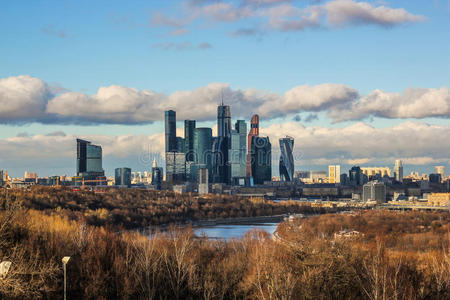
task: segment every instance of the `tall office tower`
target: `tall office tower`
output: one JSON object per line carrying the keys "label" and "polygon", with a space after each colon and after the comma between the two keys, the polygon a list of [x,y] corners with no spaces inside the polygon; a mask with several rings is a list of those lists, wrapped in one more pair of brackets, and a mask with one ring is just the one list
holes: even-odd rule
{"label": "tall office tower", "polygon": [[223,105],[223,102],[222,105],[218,106],[217,125],[218,123],[218,137],[227,137],[231,136],[231,117],[230,106],[226,105]]}
{"label": "tall office tower", "polygon": [[294,139],[291,137],[287,136],[284,138],[279,139],[280,149],[281,153],[280,154],[279,168],[280,180],[283,181],[293,181],[294,169],[294,160],[293,155]]}
{"label": "tall office tower", "polygon": [[231,170],[229,160],[229,151],[231,147],[231,118],[230,107],[225,105],[221,104],[223,105],[218,106],[218,115],[217,119],[218,125],[218,134],[216,142],[214,144],[214,158],[213,175],[213,179],[215,183],[221,183],[230,184],[231,178]]}
{"label": "tall office tower", "polygon": [[166,181],[170,183],[184,183],[186,180],[186,160],[185,153],[175,152],[166,152]]}
{"label": "tall office tower", "polygon": [[403,180],[403,167],[402,162],[401,160],[397,160],[395,161],[394,170],[395,180],[399,182],[402,182]]}
{"label": "tall office tower", "polygon": [[102,150],[101,146],[96,145],[92,145],[91,142],[80,139],[77,139],[77,175],[87,180],[95,180],[104,176],[104,171],[102,167]]}
{"label": "tall office tower", "polygon": [[251,171],[254,183],[255,184],[264,184],[264,181],[271,181],[271,145],[270,141],[268,137],[260,137],[254,136],[251,141],[251,159]]}
{"label": "tall office tower", "polygon": [[176,126],[176,112],[172,110],[167,110],[169,111],[165,111],[165,152],[175,152],[177,151],[177,147]]}
{"label": "tall office tower", "polygon": [[247,162],[247,166],[246,173],[247,177],[252,177],[251,153],[251,145],[253,137],[255,137],[259,136],[259,115],[256,114],[252,116],[251,121],[251,125],[250,130],[248,136],[248,149]]}
{"label": "tall office tower", "polygon": [[435,166],[435,172],[436,174],[440,174],[441,176],[441,180],[445,180],[446,179],[446,175],[445,166]]}
{"label": "tall office tower", "polygon": [[131,169],[126,167],[122,167],[124,168],[116,168],[115,171],[115,184],[116,186],[125,187],[131,187]]}
{"label": "tall office tower", "polygon": [[[208,169],[208,173],[211,179],[212,166],[213,158],[212,147],[213,141],[211,128],[195,128],[194,133],[194,159],[197,169],[203,167]],[[194,169],[191,171],[193,172],[196,170]]]}
{"label": "tall office tower", "polygon": [[184,123],[184,133],[185,137],[184,138],[185,144],[184,151],[186,154],[186,161],[192,161],[192,163],[195,159],[194,150],[194,132],[196,125],[196,121],[194,120],[185,120]]}
{"label": "tall office tower", "polygon": [[209,192],[209,178],[208,169],[206,168],[199,168],[197,177],[198,179],[198,193],[201,195],[208,194]]}
{"label": "tall office tower", "polygon": [[364,183],[363,190],[363,201],[367,202],[368,201],[375,201],[378,203],[385,203],[386,201],[386,188],[384,182],[372,181],[365,184]]}
{"label": "tall office tower", "polygon": [[350,184],[359,186],[364,184],[364,177],[360,167],[358,166],[353,166],[349,171],[349,178]]}
{"label": "tall office tower", "polygon": [[3,170],[0,170],[0,187],[4,185],[4,177]]}
{"label": "tall office tower", "polygon": [[229,151],[229,155],[231,167],[231,177],[234,178],[238,177],[242,178],[246,176],[247,146],[246,148],[247,138],[247,128],[246,124],[244,120],[238,120],[235,124],[235,128],[231,134],[231,148]]}
{"label": "tall office tower", "polygon": [[157,166],[156,159],[154,159],[152,167],[152,184],[156,190],[161,190],[161,187],[163,179],[163,172],[162,168]]}
{"label": "tall office tower", "polygon": [[176,152],[185,153],[185,142],[184,138],[178,137],[176,137]]}
{"label": "tall office tower", "polygon": [[337,183],[341,183],[340,165],[329,165],[328,170],[328,175],[329,183],[335,184]]}

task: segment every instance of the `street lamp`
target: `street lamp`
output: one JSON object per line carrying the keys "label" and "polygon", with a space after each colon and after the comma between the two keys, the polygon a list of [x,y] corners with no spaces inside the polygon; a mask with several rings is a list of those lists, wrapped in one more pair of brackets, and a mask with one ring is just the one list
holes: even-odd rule
{"label": "street lamp", "polygon": [[0,263],[0,278],[3,279],[5,278],[8,273],[9,269],[10,269],[11,263],[10,261],[4,261]]}
{"label": "street lamp", "polygon": [[66,300],[66,286],[67,288],[66,281],[66,266],[70,259],[70,256],[66,256],[62,258],[63,267],[64,271],[64,300]]}

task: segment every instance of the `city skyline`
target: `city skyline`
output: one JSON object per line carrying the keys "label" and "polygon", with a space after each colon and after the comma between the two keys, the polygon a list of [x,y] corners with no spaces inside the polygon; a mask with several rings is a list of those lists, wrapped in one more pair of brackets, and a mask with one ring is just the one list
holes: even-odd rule
{"label": "city skyline", "polygon": [[[0,34],[3,46],[0,50],[0,167],[7,170],[11,176],[20,177],[24,171],[36,172],[41,176],[60,174],[74,175],[74,139],[81,138],[103,146],[103,168],[110,177],[117,166],[129,166],[134,170],[151,170],[150,152],[164,158],[164,131],[163,112],[170,109],[177,110],[179,131],[184,120],[197,120],[197,127],[211,127],[216,137],[215,119],[218,105],[221,101],[230,106],[233,119],[249,120],[253,114],[259,114],[262,120],[259,132],[275,143],[287,133],[295,139],[295,170],[326,170],[328,165],[340,164],[345,170],[354,165],[393,167],[396,159],[404,161],[404,176],[414,170],[428,174],[434,172],[434,166],[443,165],[448,169],[450,142],[443,137],[450,136],[449,40],[444,38],[450,23],[449,1],[435,1],[431,4],[406,1],[361,1],[345,0],[303,1],[178,1],[173,0],[155,3],[140,1],[132,3],[79,1],[75,4],[68,1],[49,1],[44,4],[4,2],[0,11]],[[273,147],[273,175],[278,174],[279,148]]]}

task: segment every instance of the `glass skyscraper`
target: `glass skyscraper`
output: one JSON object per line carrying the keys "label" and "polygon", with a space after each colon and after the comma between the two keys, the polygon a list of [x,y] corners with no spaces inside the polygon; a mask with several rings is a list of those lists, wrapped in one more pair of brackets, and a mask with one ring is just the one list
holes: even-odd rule
{"label": "glass skyscraper", "polygon": [[184,132],[185,136],[184,138],[185,144],[184,151],[186,154],[186,161],[194,161],[195,157],[194,156],[194,132],[196,125],[196,121],[194,120],[185,120],[184,123]]}
{"label": "glass skyscraper", "polygon": [[280,154],[279,168],[280,180],[283,181],[293,181],[294,167],[293,151],[294,143],[294,138],[287,136],[279,140],[281,153]]}
{"label": "glass skyscraper", "polygon": [[85,179],[94,180],[98,178],[96,177],[104,176],[104,171],[102,167],[102,147],[100,146],[91,144],[91,142],[81,139],[77,139],[77,176],[82,177]]}
{"label": "glass skyscraper", "polygon": [[264,184],[264,181],[271,181],[271,175],[272,177],[271,168],[271,145],[269,137],[261,137],[253,136],[251,142],[251,160],[251,171],[253,179],[254,184]]}
{"label": "glass skyscraper", "polygon": [[217,138],[214,142],[213,149],[214,154],[213,167],[213,181],[216,183],[221,183],[230,184],[231,178],[231,170],[229,160],[229,151],[231,147],[231,116],[230,107],[222,104],[223,105],[218,106],[218,115],[217,119],[218,127],[218,134]]}
{"label": "glass skyscraper", "polygon": [[184,183],[186,180],[186,160],[185,153],[173,152],[166,152],[166,180],[171,183]]}
{"label": "glass skyscraper", "polygon": [[172,110],[167,110],[169,111],[165,111],[165,152],[176,152],[177,150],[176,126],[176,112]]}
{"label": "glass skyscraper", "polygon": [[251,125],[250,130],[248,134],[248,147],[247,162],[247,166],[246,173],[247,177],[252,177],[251,153],[252,148],[251,147],[253,137],[255,137],[259,136],[259,116],[256,114],[252,116],[251,121]]}
{"label": "glass skyscraper", "polygon": [[211,179],[212,163],[213,159],[212,146],[213,142],[212,133],[212,128],[195,128],[194,133],[194,142],[193,144],[194,148],[194,152],[195,168],[191,170],[191,175],[200,168],[207,168],[209,176]]}
{"label": "glass skyscraper", "polygon": [[229,151],[229,157],[231,168],[231,178],[239,177],[241,178],[246,176],[247,149],[246,145],[247,139],[247,126],[244,120],[238,120],[235,124],[235,130],[232,131],[231,136],[231,148]]}
{"label": "glass skyscraper", "polygon": [[131,169],[129,168],[123,167],[125,168],[116,168],[115,171],[115,184],[116,186],[131,187]]}

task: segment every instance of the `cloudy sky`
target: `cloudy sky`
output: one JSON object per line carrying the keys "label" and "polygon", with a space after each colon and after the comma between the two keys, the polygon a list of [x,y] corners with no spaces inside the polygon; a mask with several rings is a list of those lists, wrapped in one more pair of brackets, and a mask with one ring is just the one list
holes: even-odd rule
{"label": "cloudy sky", "polygon": [[[223,95],[224,102],[231,105],[233,119],[249,119],[255,112],[261,116],[262,133],[271,137],[276,168],[278,157],[278,138],[287,135],[295,137],[296,170],[325,169],[328,164],[342,164],[344,171],[353,164],[392,166],[395,159],[402,158],[407,172],[414,170],[430,173],[437,164],[449,167],[450,131],[450,40],[447,35],[450,24],[450,0],[421,1],[293,0],[226,0],[104,1],[3,1],[0,5],[0,168],[15,176],[22,176],[25,170],[38,172],[42,176],[57,174],[73,175],[75,171],[75,137],[83,137],[103,146],[105,172],[111,176],[114,167],[130,166],[135,170],[149,170],[153,156],[163,152],[163,110],[176,109],[178,120],[197,119],[201,126],[214,127],[218,103]],[[180,121],[179,136],[183,135]]]}

